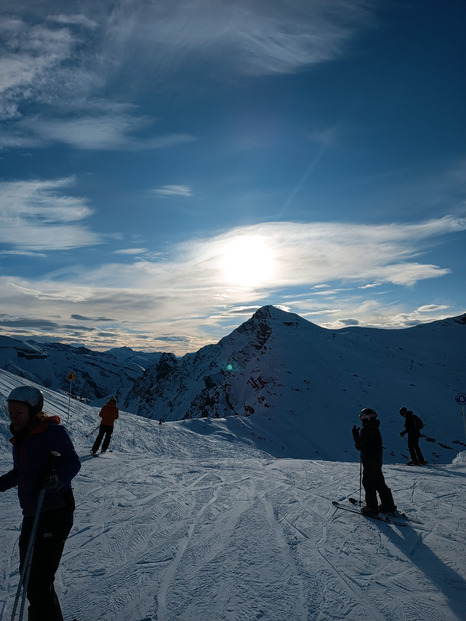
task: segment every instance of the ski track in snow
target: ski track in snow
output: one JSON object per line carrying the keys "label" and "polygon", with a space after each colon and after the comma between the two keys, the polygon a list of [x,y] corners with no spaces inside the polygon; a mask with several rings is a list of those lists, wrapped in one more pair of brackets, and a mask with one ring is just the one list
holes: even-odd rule
{"label": "ski track in snow", "polygon": [[[274,458],[231,434],[222,419],[163,424],[123,414],[112,440],[113,452],[93,459],[88,452],[93,439],[85,436],[95,425],[95,408],[76,405],[68,427],[83,462],[74,484],[77,507],[73,529],[66,545],[56,582],[66,621],[75,617],[80,621],[139,621],[146,617],[159,621],[355,621],[366,618],[376,621],[462,621],[466,620],[465,557],[466,463],[419,469],[398,465],[384,467],[384,473],[400,509],[421,519],[422,523],[399,527],[335,509],[330,502],[359,495],[359,464]],[[14,489],[2,495],[2,536],[0,540],[0,617],[9,620],[18,578],[17,543],[21,518]],[[0,473],[12,467],[8,446],[0,454]]]}

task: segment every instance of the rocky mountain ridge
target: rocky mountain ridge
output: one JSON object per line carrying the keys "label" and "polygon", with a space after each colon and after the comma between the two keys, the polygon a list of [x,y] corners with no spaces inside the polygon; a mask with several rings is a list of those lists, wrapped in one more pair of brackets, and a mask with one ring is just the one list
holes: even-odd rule
{"label": "rocky mountain ridge", "polygon": [[[0,338],[0,366],[31,381],[65,391],[70,388],[65,379],[70,370],[74,370],[78,379],[72,386],[98,406],[109,394],[117,394],[120,409],[152,419],[167,421],[212,417],[239,417],[259,442],[269,451],[271,443],[282,456],[287,454],[288,438],[299,436],[302,448],[295,457],[312,455],[317,430],[327,428],[329,416],[335,421],[328,444],[341,446],[341,452],[354,459],[347,436],[362,407],[373,407],[378,411],[383,425],[383,433],[395,461],[408,453],[404,441],[398,437],[403,424],[398,412],[403,404],[424,418],[426,436],[430,439],[429,460],[451,460],[453,451],[464,443],[463,423],[455,395],[466,390],[466,377],[463,370],[466,339],[466,315],[400,330],[389,330],[355,327],[334,331],[319,327],[297,315],[266,305],[219,342],[179,358],[169,353],[145,354],[128,350],[100,353],[58,344],[11,343],[12,339]],[[326,458],[321,437],[315,449],[315,457]]]}
{"label": "rocky mountain ridge", "polygon": [[[462,442],[462,431],[455,395],[466,388],[462,364],[466,334],[466,315],[402,330],[355,328],[333,331],[319,327],[294,314],[267,305],[260,309],[247,321],[217,343],[180,358],[165,354],[137,380],[124,402],[124,408],[150,418],[173,420],[203,417],[249,417],[259,437],[269,438],[269,421],[279,419],[283,426],[273,441],[286,448],[286,435],[297,433],[303,437],[303,454],[309,455],[314,426],[325,426],[327,417],[334,417],[337,424],[329,441],[348,445],[348,427],[358,422],[357,415],[362,407],[374,407],[383,416],[386,433],[394,436],[403,428],[398,411],[403,404],[415,410],[426,419],[426,433],[447,438],[435,447],[434,453],[453,450],[452,442]],[[399,452],[407,451],[403,443]]]}

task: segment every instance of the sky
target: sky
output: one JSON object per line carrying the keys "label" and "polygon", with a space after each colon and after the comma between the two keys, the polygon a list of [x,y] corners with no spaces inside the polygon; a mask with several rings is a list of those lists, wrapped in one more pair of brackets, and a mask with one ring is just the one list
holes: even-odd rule
{"label": "sky", "polygon": [[253,0],[119,0],[82,0],[78,2],[2,0],[0,10],[0,333],[13,337],[67,342],[101,350],[122,346],[183,354],[219,340],[265,305],[273,304],[332,330],[352,325],[403,328],[466,312],[466,117],[466,40],[464,36],[466,5],[463,0]]}

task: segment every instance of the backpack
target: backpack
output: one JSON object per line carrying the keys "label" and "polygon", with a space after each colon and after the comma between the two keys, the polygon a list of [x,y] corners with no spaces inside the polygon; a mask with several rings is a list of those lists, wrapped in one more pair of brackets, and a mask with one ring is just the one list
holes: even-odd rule
{"label": "backpack", "polygon": [[413,418],[416,429],[419,431],[424,427],[424,423],[423,422],[417,415],[413,414]]}

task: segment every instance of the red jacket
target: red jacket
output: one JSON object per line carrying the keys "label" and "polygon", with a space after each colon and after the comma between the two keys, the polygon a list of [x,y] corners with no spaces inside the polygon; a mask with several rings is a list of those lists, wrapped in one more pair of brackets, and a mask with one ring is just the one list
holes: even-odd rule
{"label": "red jacket", "polygon": [[105,406],[100,411],[99,415],[102,419],[101,425],[111,426],[113,427],[115,421],[119,416],[119,412],[114,400],[109,400]]}

